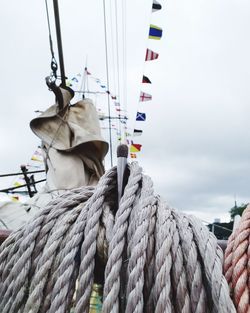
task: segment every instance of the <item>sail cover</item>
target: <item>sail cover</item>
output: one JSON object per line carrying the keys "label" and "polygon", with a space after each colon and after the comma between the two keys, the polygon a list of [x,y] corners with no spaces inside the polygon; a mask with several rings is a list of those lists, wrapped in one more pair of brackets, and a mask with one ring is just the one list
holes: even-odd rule
{"label": "sail cover", "polygon": [[73,105],[68,104],[72,97],[71,93],[67,90],[60,88],[63,100],[63,108],[59,111],[57,104],[53,105],[39,116],[31,121],[30,126],[32,130],[42,141],[42,146],[44,153],[47,172],[47,182],[49,190],[60,189],[69,189],[86,185],[95,185],[104,172],[103,160],[108,150],[108,143],[102,138],[100,129],[98,116],[95,107],[90,99],[85,99],[78,102]]}
{"label": "sail cover", "polygon": [[36,195],[25,203],[21,204],[17,203],[0,203],[0,223],[0,229],[3,225],[12,230],[17,229],[36,214],[38,209],[42,209],[54,198],[70,189],[82,186],[91,185],[95,185],[104,172],[103,160],[108,150],[108,143],[103,139],[101,135],[98,116],[94,106],[90,99],[85,99],[70,106],[70,101],[73,96],[69,89],[65,89],[58,87],[57,93],[60,97],[62,101],[62,108],[59,110],[58,102],[50,107],[39,116],[31,121],[30,126],[32,130],[42,141],[42,148],[44,156],[46,171],[46,184]]}

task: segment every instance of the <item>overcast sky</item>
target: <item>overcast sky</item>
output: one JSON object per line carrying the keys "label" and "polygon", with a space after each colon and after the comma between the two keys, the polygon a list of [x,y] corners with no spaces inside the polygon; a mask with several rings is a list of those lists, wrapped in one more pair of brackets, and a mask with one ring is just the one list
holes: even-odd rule
{"label": "overcast sky", "polygon": [[[143,128],[143,135],[133,140],[143,145],[138,160],[144,171],[152,177],[155,185],[155,190],[163,196],[171,206],[193,213],[205,220],[211,221],[216,218],[228,219],[227,211],[234,205],[235,196],[239,204],[249,201],[250,143],[249,119],[250,113],[250,40],[250,3],[246,0],[190,0],[160,1],[163,7],[161,11],[151,14],[152,0],[126,0],[126,23],[127,107],[130,127]],[[50,56],[47,25],[44,1],[19,1],[9,0],[2,3],[0,16],[1,42],[0,58],[1,84],[0,136],[1,140],[0,173],[17,172],[21,163],[27,163],[39,143],[39,139],[29,130],[29,121],[36,116],[34,110],[44,110],[54,102],[54,96],[46,87],[44,79],[50,72]],[[66,75],[72,77],[83,70],[87,58],[89,71],[106,83],[103,14],[102,1],[60,0],[60,7]],[[150,22],[163,28],[163,38],[159,41],[146,40]],[[145,64],[144,59],[147,47],[159,53],[159,59]],[[141,90],[152,94],[154,100],[138,105],[138,98]],[[147,122],[138,125],[134,124],[136,110],[147,113]],[[152,85],[144,86],[140,83],[143,73],[151,79]],[[110,1],[106,1],[108,17],[110,13]],[[52,32],[56,53],[55,32],[52,26]],[[0,187],[6,187],[6,181],[0,181]],[[104,98],[98,97],[98,101],[106,103]],[[111,76],[111,89],[115,87]],[[111,31],[109,23],[108,33],[110,39]],[[110,64],[110,72],[112,77],[112,64]],[[109,158],[105,163],[109,168]]]}

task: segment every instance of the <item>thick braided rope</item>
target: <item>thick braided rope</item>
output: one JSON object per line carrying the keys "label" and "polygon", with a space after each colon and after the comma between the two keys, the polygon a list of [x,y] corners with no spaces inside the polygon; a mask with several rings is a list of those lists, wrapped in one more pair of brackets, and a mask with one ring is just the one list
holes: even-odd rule
{"label": "thick braided rope", "polygon": [[[181,246],[181,240],[179,232],[176,224],[174,228],[173,239],[173,243],[171,248],[172,262],[172,280],[173,290],[172,295],[175,302],[175,306],[178,312],[183,313],[187,313],[191,312],[191,307],[189,294],[188,290],[187,279],[187,274],[184,267],[184,259],[183,252]],[[172,223],[176,223],[175,219]]]}
{"label": "thick braided rope", "polygon": [[230,288],[231,293],[232,291],[232,280],[233,270],[233,266],[232,262],[234,245],[235,237],[236,232],[233,232],[230,236],[228,240],[226,249],[224,255],[224,274]]}
{"label": "thick braided rope", "polygon": [[[86,223],[87,219],[87,211],[85,205],[81,209],[79,206],[77,210],[72,211],[72,215],[70,215],[70,224],[58,248],[57,254],[51,269],[51,276],[46,288],[44,298],[44,303],[41,312],[53,312],[54,306],[58,306],[58,302],[61,312],[67,305],[67,303],[71,301],[72,297],[71,293],[71,289],[75,290],[75,277],[77,277],[79,268],[79,261],[77,261],[77,256],[79,253],[80,245],[83,239],[82,236]],[[72,246],[70,247],[68,246],[69,240],[73,236],[75,223],[78,223],[79,229],[82,229],[82,233],[79,233],[79,236],[71,240]]]}
{"label": "thick braided rope", "polygon": [[99,219],[102,213],[102,206],[104,202],[105,196],[105,192],[110,189],[110,185],[111,181],[115,174],[115,171],[109,171],[109,173],[102,177],[95,192],[95,196],[90,199],[89,203],[85,205],[89,207],[87,219],[87,223],[85,228],[84,235],[85,237],[81,249],[81,261],[79,275],[79,287],[77,291],[77,302],[75,310],[75,313],[87,313],[89,308],[89,300],[92,288],[93,280],[94,282],[93,276],[94,268],[95,264],[94,259],[96,251],[96,241],[98,233],[99,225]]}
{"label": "thick braided rope", "polygon": [[[17,252],[13,256],[9,263],[13,268],[9,276],[6,277],[5,283],[7,287],[3,286],[2,290],[7,290],[0,305],[0,308],[3,308],[3,312],[8,312],[9,308],[11,302],[5,303],[4,299],[10,297],[7,295],[12,294],[12,304],[10,310],[14,312],[18,310],[27,292],[28,277],[31,270],[31,264],[32,254],[36,245],[36,237],[43,234],[45,238],[60,215],[66,211],[69,206],[73,206],[83,200],[84,196],[78,194],[79,190],[75,192],[66,193],[69,194],[65,201],[63,196],[61,201],[64,199],[63,206],[58,199],[53,200],[48,206],[35,217],[35,219],[28,224],[23,235],[23,240],[19,239],[20,246]],[[12,277],[13,273],[18,273],[14,283]],[[86,193],[86,189],[84,189],[84,193]]]}
{"label": "thick braided rope", "polygon": [[141,168],[138,167],[136,163],[132,163],[130,167],[131,173],[127,184],[125,188],[123,197],[121,199],[119,207],[115,217],[115,222],[114,224],[112,238],[109,246],[108,259],[105,270],[104,298],[102,311],[105,313],[111,312],[114,313],[119,313],[119,308],[118,297],[120,289],[120,272],[122,264],[122,254],[124,249],[125,241],[125,237],[127,230],[128,224],[128,220],[132,207],[135,197],[136,192],[139,187],[139,183],[142,178]]}
{"label": "thick braided rope", "polygon": [[[43,300],[42,301],[42,305],[40,308],[41,313],[46,312],[49,310],[52,301],[51,297],[53,288],[57,281],[57,270],[60,265],[62,259],[60,257],[60,252],[64,250],[65,244],[65,238],[67,238],[69,233],[80,213],[83,211],[84,219],[86,219],[87,213],[83,204],[81,204],[65,215],[58,225],[55,225],[55,228],[50,236],[55,238],[57,247],[54,247],[55,249],[54,258],[52,255],[50,260],[51,264],[51,268],[48,272],[50,279],[46,281],[46,284],[44,284],[43,299],[40,297],[39,301]],[[65,279],[69,279],[67,281],[73,284],[72,288],[73,292],[74,290],[75,279],[69,278],[65,274]],[[32,303],[36,300],[30,300],[29,306],[32,307]],[[48,246],[53,245],[53,239],[51,242]],[[72,297],[72,295],[68,293],[68,298]],[[37,268],[37,276],[39,272],[38,265]],[[48,255],[43,255],[46,259],[47,259]],[[35,292],[33,292],[33,295],[36,296]],[[36,290],[31,288],[30,288],[30,290]],[[60,239],[60,234],[62,236]],[[43,250],[46,251],[46,248]],[[77,267],[74,268],[77,270]],[[28,298],[31,299],[31,296]],[[60,226],[64,225],[64,227]],[[28,305],[28,301],[26,305]],[[42,261],[41,263],[42,267]]]}
{"label": "thick braided rope", "polygon": [[166,204],[166,203],[160,200],[158,209],[156,217],[157,217],[156,224],[156,231],[155,235],[156,239],[155,256],[155,265],[154,272],[155,282],[150,296],[153,297],[154,309],[155,313],[169,312],[170,313],[174,312],[172,303],[171,298],[171,271],[172,263],[171,248],[174,230],[174,226],[172,222],[172,218],[171,210]]}
{"label": "thick braided rope", "polygon": [[173,213],[177,222],[177,224],[181,242],[181,248],[183,252],[185,272],[187,273],[187,281],[191,307],[190,312],[199,313],[207,312],[208,305],[207,307],[206,293],[202,278],[202,264],[200,263],[196,244],[194,240],[194,235],[190,226],[188,218],[184,215],[174,211]]}
{"label": "thick braided rope", "polygon": [[192,228],[195,235],[199,251],[203,262],[205,278],[208,280],[207,289],[208,294],[211,294],[212,306],[212,311],[217,313],[221,313],[236,312],[231,300],[229,293],[229,288],[225,279],[222,272],[223,252],[217,244],[217,239],[213,234],[209,232],[208,228],[203,226],[193,215],[189,217]]}
{"label": "thick braided rope", "polygon": [[249,291],[250,281],[249,269],[250,247],[249,243],[250,229],[250,206],[249,204],[245,210],[244,210],[241,221],[238,227],[232,234],[229,238],[227,247],[225,253],[224,268],[225,276],[229,284],[231,291],[232,297],[238,313],[248,313],[250,310],[250,298]]}
{"label": "thick braided rope", "polygon": [[[45,216],[47,216],[50,212],[52,208],[55,208],[55,211],[58,216],[58,214],[57,210],[61,208],[57,206],[59,201],[59,206],[62,201],[57,199],[53,200],[43,211],[38,213],[34,218],[34,219],[28,222],[26,228],[22,228],[20,229],[16,232],[11,235],[4,243],[1,247],[0,251],[0,275],[3,275],[4,280],[5,278],[5,273],[9,273],[9,269],[1,265],[5,262],[7,262],[11,269],[13,266],[16,262],[15,262],[18,257],[16,254],[17,250],[18,250],[23,238],[25,230],[32,222],[31,228],[35,226],[35,223],[42,223],[44,220]],[[79,189],[74,189],[76,190],[70,191],[61,196],[61,198],[69,198],[70,201],[70,197],[77,197],[77,195],[83,190]],[[13,251],[14,252],[10,252],[9,249],[11,249],[10,244],[11,244]],[[7,259],[5,256],[6,252],[8,252],[7,255],[8,253]],[[81,199],[78,200],[81,201]]]}
{"label": "thick braided rope", "polygon": [[[36,268],[38,261],[43,253],[44,248],[50,234],[53,229],[57,229],[56,224],[60,226],[61,219],[65,218],[64,214],[66,214],[78,205],[81,207],[83,206],[85,201],[92,196],[94,190],[93,187],[86,187],[83,189],[77,189],[77,193],[75,192],[67,196],[67,198],[63,197],[64,203],[62,207],[60,203],[56,206],[50,214],[51,215],[53,214],[53,216],[48,216],[44,223],[44,227],[41,231],[37,239],[37,241],[33,256],[34,260],[33,263]],[[32,270],[35,271],[34,267]]]}
{"label": "thick braided rope", "polygon": [[155,259],[154,255],[155,243],[155,238],[154,234],[156,222],[156,215],[158,204],[157,205],[158,198],[156,198],[156,203],[152,206],[151,210],[151,214],[149,223],[148,234],[148,244],[146,252],[146,259],[145,274],[144,295],[145,302],[144,307],[144,312],[149,313],[153,311],[153,303],[151,297],[150,299],[150,294],[153,287],[154,281],[154,273]]}
{"label": "thick braided rope", "polygon": [[[0,284],[0,294],[2,293],[3,289],[4,276],[3,274],[6,269],[8,265],[9,260],[11,255],[15,255],[16,252],[18,248],[18,244],[17,246],[16,243],[22,236],[23,232],[20,230],[18,230],[6,239],[2,245],[2,249],[0,252],[0,279],[1,277]],[[10,271],[11,267],[7,270],[7,274]]]}
{"label": "thick braided rope", "polygon": [[[109,206],[105,206],[103,212],[102,221],[105,228],[105,236],[108,243],[108,244],[111,242],[113,229],[114,225],[114,216]],[[108,251],[104,253],[106,254],[105,257],[106,261],[107,261],[108,255]]]}
{"label": "thick braided rope", "polygon": [[[31,257],[33,250],[35,246],[35,240],[39,233],[41,228],[41,223],[43,218],[35,220],[34,229],[31,224],[27,227],[18,251],[16,254],[18,257],[10,273],[5,281],[3,285],[3,290],[1,298],[0,310],[2,313],[13,312],[17,311],[21,304],[26,292],[29,274],[31,266]],[[15,273],[19,274],[14,278]]]}
{"label": "thick braided rope", "polygon": [[[175,211],[167,206],[161,198],[154,196],[151,180],[142,174],[141,168],[133,162],[130,166],[130,176],[117,210],[115,201],[116,187],[116,169],[111,169],[101,179],[95,190],[80,188],[55,199],[24,227],[11,235],[0,248],[0,295],[0,313],[67,313],[73,308],[75,313],[88,312],[91,288],[95,279],[94,275],[95,259],[97,255],[106,263],[104,287],[104,300],[102,312],[109,313],[119,313],[121,297],[125,295],[124,301],[126,313],[138,312],[175,313],[234,313],[235,309],[229,296],[228,287],[222,273],[222,254],[215,240],[206,227],[194,218]],[[240,245],[244,243],[243,250],[246,251],[246,231],[233,241]],[[232,273],[230,281],[238,283],[236,274]],[[126,275],[121,275],[125,268],[128,263]],[[126,294],[120,292],[125,286]],[[76,298],[72,296],[76,289]],[[239,307],[243,301],[240,297]]]}
{"label": "thick braided rope", "polygon": [[40,257],[38,262],[36,266],[36,271],[32,280],[29,291],[30,295],[25,307],[24,312],[32,312],[37,313],[43,301],[43,297],[41,297],[48,281],[48,277],[50,274],[50,270],[53,264],[56,254],[58,248],[63,238],[69,227],[73,224],[80,212],[80,211],[84,211],[84,207],[82,205],[78,205],[71,213],[70,223],[68,213],[64,218],[59,220],[60,224],[64,227],[55,227],[54,232],[52,230],[43,250],[47,253],[43,253]]}
{"label": "thick braided rope", "polygon": [[137,210],[136,225],[136,229],[134,235],[133,233],[131,248],[132,253],[129,257],[128,270],[127,295],[127,301],[126,312],[135,312],[142,313],[144,305],[143,298],[144,276],[144,269],[146,261],[146,252],[148,244],[149,233],[148,232],[151,214],[151,209],[155,202],[155,199],[153,193],[153,184],[150,178],[144,175],[142,182],[141,199],[139,205],[140,209]]}
{"label": "thick braided rope", "polygon": [[136,193],[134,201],[131,212],[129,217],[127,235],[127,255],[130,256],[131,254],[131,247],[133,234],[134,234],[136,230],[137,220],[137,211],[140,210],[139,204],[140,200],[140,191],[139,189]]}
{"label": "thick braided rope", "polygon": [[97,239],[97,250],[100,260],[102,260],[103,264],[106,264],[108,257],[108,249],[110,241],[111,241],[113,228],[114,222],[114,216],[109,206],[108,205],[104,205],[100,224],[99,231]]}
{"label": "thick braided rope", "polygon": [[[86,230],[87,224],[96,226],[97,221],[96,214],[92,216],[88,215],[85,219],[82,211],[68,235],[68,239],[64,248],[63,251],[64,256],[58,270],[56,283],[52,291],[52,299],[50,308],[48,312],[54,313],[62,311],[65,305],[68,292],[69,294],[70,282],[75,267],[78,267],[76,260],[77,253],[80,253],[81,244],[84,239],[82,250],[82,255],[86,252],[86,257],[81,260],[85,262],[80,269],[80,288],[84,288],[82,281],[82,275],[90,274],[87,278],[92,284],[91,277],[93,273],[94,264],[90,264],[90,262],[94,262],[94,256],[91,260],[89,257],[89,252],[93,255],[95,248],[89,251],[83,251],[83,248],[87,250],[90,245],[95,245],[95,240],[96,234],[89,234],[86,241],[84,234],[86,237]],[[112,182],[116,173],[113,168],[102,177],[93,195],[86,204],[86,211],[92,208],[92,212],[98,211],[104,200],[104,191],[108,192],[113,186]],[[88,305],[91,289],[88,287],[81,295],[78,293],[77,304],[77,310],[81,309]],[[89,223],[87,220],[88,216],[90,219]]]}

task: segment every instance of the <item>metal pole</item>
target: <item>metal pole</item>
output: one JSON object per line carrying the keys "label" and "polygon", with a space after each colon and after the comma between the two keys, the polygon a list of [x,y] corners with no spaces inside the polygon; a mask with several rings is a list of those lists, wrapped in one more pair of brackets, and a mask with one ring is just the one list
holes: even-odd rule
{"label": "metal pole", "polygon": [[[17,173],[3,174],[0,175],[0,178],[4,177],[15,176],[24,174],[20,172],[19,172]],[[45,170],[39,170],[35,171],[30,171],[26,172],[26,174],[30,174],[39,173],[45,172]]]}
{"label": "metal pole", "polygon": [[[118,199],[118,209],[119,207],[120,201],[123,194],[124,188],[124,181],[125,171],[127,167],[128,147],[124,144],[122,144],[117,147],[117,177]],[[120,299],[121,303],[120,312],[123,313],[125,312],[126,304],[126,281],[127,263],[124,261],[127,259],[126,250],[125,248],[122,255],[122,263],[121,280],[120,295]]]}
{"label": "metal pole", "polygon": [[60,18],[59,13],[58,0],[53,0],[54,10],[55,24],[56,28],[57,40],[58,51],[60,68],[62,86],[66,86],[66,81],[64,65],[63,53],[62,42],[60,24]]}
{"label": "metal pole", "polygon": [[28,191],[28,195],[29,193],[30,198],[33,197],[33,194],[31,190],[30,184],[30,180],[26,173],[27,171],[27,170],[26,166],[22,165],[21,164],[21,169],[23,173],[26,184]]}
{"label": "metal pole", "polygon": [[[5,189],[1,189],[0,192],[7,192],[11,191],[25,187],[29,186],[26,184],[24,184],[19,186],[7,188]],[[42,179],[42,180],[35,181],[34,184],[36,184],[46,181],[46,179]]]}
{"label": "metal pole", "polygon": [[122,144],[117,147],[117,176],[118,194],[118,203],[119,203],[122,196],[124,187],[123,183],[125,170],[127,165],[128,149],[128,147],[124,144]]}

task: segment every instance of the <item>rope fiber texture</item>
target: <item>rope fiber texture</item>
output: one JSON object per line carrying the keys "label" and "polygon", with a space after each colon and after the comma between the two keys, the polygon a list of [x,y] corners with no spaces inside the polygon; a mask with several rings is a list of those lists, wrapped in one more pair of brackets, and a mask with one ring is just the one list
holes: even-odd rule
{"label": "rope fiber texture", "polygon": [[232,313],[236,312],[230,297],[228,285],[222,271],[222,252],[217,244],[217,240],[199,220],[169,208],[159,195],[154,195],[153,184],[150,178],[144,174],[136,162],[129,165],[129,178],[119,205],[117,203],[117,171],[115,167],[104,174],[95,188],[85,187],[74,189],[53,200],[23,227],[10,235],[0,248],[0,313],[88,313],[93,283],[103,283],[103,313],[119,313],[124,305],[125,313]]}
{"label": "rope fiber texture", "polygon": [[246,313],[250,312],[250,270],[249,272],[250,264],[250,247],[249,243],[250,233],[250,204],[244,211],[240,222],[238,226],[229,238],[227,246],[225,253],[224,268],[224,273],[230,288],[231,296],[233,300],[238,313]]}

